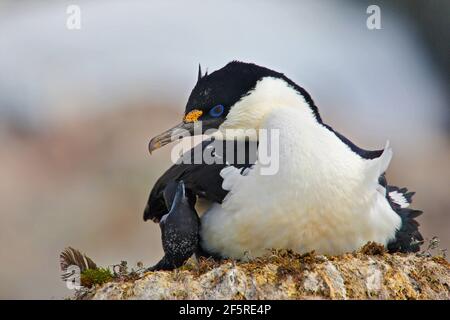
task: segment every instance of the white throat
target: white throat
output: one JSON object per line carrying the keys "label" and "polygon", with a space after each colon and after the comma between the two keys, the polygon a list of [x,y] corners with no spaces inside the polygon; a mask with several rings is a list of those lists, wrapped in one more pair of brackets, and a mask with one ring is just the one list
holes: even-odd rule
{"label": "white throat", "polygon": [[260,129],[266,120],[268,115],[273,114],[277,109],[287,107],[294,108],[300,112],[304,121],[312,121],[317,122],[315,115],[303,96],[285,81],[278,78],[266,77],[257,82],[256,86],[250,93],[239,100],[236,104],[232,106],[225,120],[220,126],[217,134],[227,139],[234,138],[239,138],[243,135],[242,130],[249,128],[256,130]]}

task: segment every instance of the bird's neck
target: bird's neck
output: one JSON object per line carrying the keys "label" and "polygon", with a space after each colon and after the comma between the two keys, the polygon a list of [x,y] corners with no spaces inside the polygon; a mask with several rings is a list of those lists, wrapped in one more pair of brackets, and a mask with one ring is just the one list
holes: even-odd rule
{"label": "bird's neck", "polygon": [[295,108],[302,118],[302,121],[313,122],[318,122],[311,108],[302,95],[296,90],[283,80],[278,78],[267,77],[259,81],[254,89],[233,106],[228,114],[226,119],[219,128],[219,134],[226,139],[238,139],[243,137],[243,131],[252,141],[251,133],[247,130],[253,130],[257,133],[267,121],[274,113],[281,112],[286,108]]}

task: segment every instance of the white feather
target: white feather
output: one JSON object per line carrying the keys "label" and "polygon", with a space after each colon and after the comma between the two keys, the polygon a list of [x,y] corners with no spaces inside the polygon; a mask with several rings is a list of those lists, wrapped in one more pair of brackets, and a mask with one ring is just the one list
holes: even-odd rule
{"label": "white feather", "polygon": [[403,194],[396,191],[391,191],[390,193],[389,191],[389,196],[392,200],[394,202],[400,206],[402,208],[407,208],[410,204],[404,196]]}
{"label": "white feather", "polygon": [[230,191],[238,182],[242,177],[242,176],[239,169],[235,167],[230,165],[221,170],[220,174],[223,179],[222,188],[225,190]]}
{"label": "white feather", "polygon": [[371,159],[373,160],[368,160],[367,168],[365,174],[366,179],[369,188],[376,188],[379,184],[378,180],[379,180],[380,175],[384,173],[387,169],[392,158],[393,153],[392,149],[389,145],[389,141],[387,141],[383,152],[379,158]]}

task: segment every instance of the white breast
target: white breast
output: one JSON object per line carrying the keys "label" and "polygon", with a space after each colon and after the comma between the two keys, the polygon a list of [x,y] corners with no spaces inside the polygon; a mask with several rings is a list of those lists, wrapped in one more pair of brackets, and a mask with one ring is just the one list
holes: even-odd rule
{"label": "white breast", "polygon": [[236,179],[234,170],[224,171],[224,186],[231,190],[222,205],[214,204],[202,217],[201,237],[204,248],[227,257],[242,258],[247,255],[253,257],[263,255],[266,249],[275,248],[293,249],[298,252],[314,251],[325,254],[336,254],[357,249],[368,241],[374,241],[385,244],[395,236],[395,232],[401,223],[400,217],[393,211],[383,195],[377,189],[377,177],[385,170],[390,159],[390,148],[385,152],[381,159],[367,160],[363,159],[353,152],[330,131],[315,121],[305,118],[304,110],[288,107],[278,107],[266,116],[260,128],[280,129],[280,165],[278,173],[272,176],[259,175],[259,163],[246,175]]}

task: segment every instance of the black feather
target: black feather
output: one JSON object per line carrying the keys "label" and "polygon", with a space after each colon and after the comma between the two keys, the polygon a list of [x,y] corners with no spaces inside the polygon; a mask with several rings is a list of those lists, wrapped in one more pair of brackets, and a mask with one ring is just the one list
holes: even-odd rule
{"label": "black feather", "polygon": [[202,73],[201,66],[199,63],[198,73],[198,77],[197,81],[198,83],[201,79],[202,77]]}
{"label": "black feather", "polygon": [[410,252],[418,252],[424,239],[419,230],[419,224],[415,219],[423,213],[422,211],[409,208],[401,208],[400,205],[393,201],[389,195],[389,192],[396,191],[404,196],[408,203],[412,203],[412,197],[415,192],[408,192],[407,188],[400,188],[393,186],[387,186],[387,197],[386,197],[392,208],[401,218],[401,228],[396,232],[395,239],[388,243],[388,248],[389,252],[401,252],[405,253]]}
{"label": "black feather", "polygon": [[[222,163],[207,164],[203,162],[198,164],[194,164],[194,153],[200,152],[204,152],[206,147],[212,147],[214,153],[225,161],[226,157],[227,143],[219,140],[206,140],[183,155],[181,159],[191,162],[193,164],[178,163],[169,168],[157,181],[151,191],[144,213],[144,220],[150,219],[157,223],[169,210],[164,199],[164,191],[169,183],[183,180],[186,188],[186,193],[191,193],[197,197],[204,198],[213,202],[221,203],[228,192],[222,188],[223,179],[220,175],[220,171],[228,164]],[[251,166],[256,160],[256,154],[250,154],[249,141],[239,142],[235,141],[233,144],[235,150],[239,150],[237,144],[243,143],[245,148],[246,155],[242,162],[238,164],[236,152],[233,159],[226,160],[238,168],[246,168]],[[223,144],[219,149],[218,144]]]}

